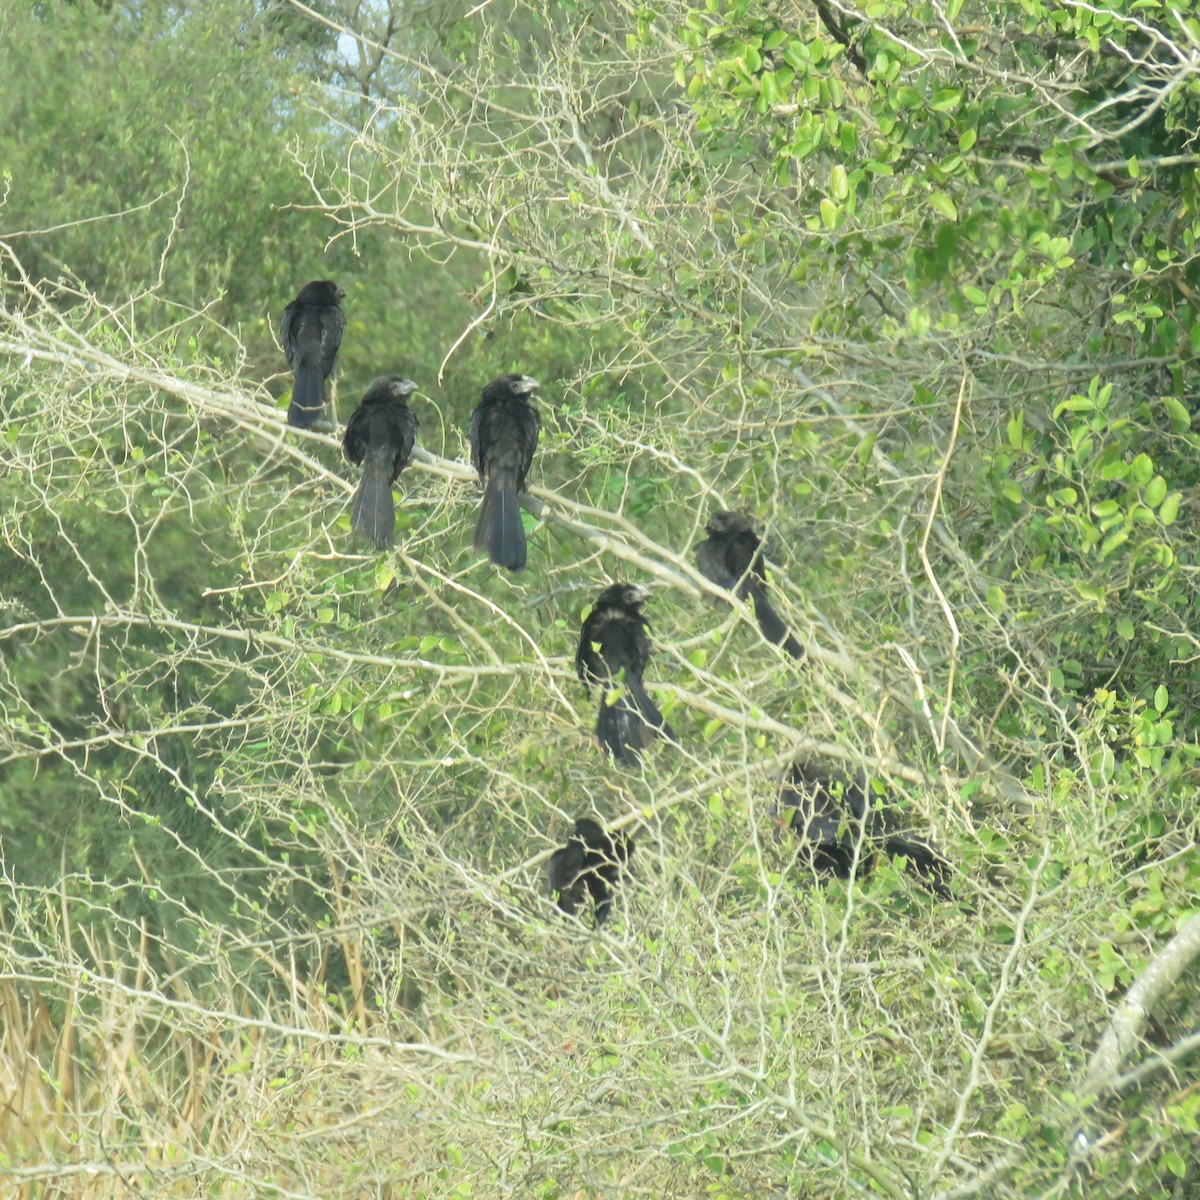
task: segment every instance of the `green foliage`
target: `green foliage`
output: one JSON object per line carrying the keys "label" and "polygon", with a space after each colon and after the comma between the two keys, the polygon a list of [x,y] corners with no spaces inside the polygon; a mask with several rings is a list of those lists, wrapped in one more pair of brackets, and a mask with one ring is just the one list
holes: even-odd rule
{"label": "green foliage", "polygon": [[175,300],[224,298],[221,313],[244,320],[263,299],[291,285],[298,259],[315,261],[311,250],[296,250],[319,235],[314,224],[286,218],[281,209],[305,199],[306,189],[285,149],[290,139],[315,132],[303,109],[286,101],[295,45],[278,39],[278,22],[248,15],[243,4],[145,4],[134,7],[55,3],[10,6],[4,17],[3,69],[13,82],[0,101],[0,156],[12,178],[4,209],[6,228],[24,230],[20,244],[28,270],[53,279],[67,272],[109,299],[122,301],[151,283]]}

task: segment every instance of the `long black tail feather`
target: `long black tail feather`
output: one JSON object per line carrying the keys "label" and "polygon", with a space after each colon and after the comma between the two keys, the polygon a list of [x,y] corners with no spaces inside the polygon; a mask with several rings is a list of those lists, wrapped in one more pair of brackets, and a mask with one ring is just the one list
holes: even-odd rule
{"label": "long black tail feather", "polygon": [[665,719],[655,703],[645,690],[640,678],[633,677],[626,680],[626,685],[637,706],[642,720],[650,729],[678,745],[680,740]]}
{"label": "long black tail feather", "polygon": [[363,475],[353,498],[351,509],[351,525],[354,530],[371,541],[375,548],[381,550],[395,544],[395,509],[387,463],[374,464],[367,460]]}
{"label": "long black tail feather", "polygon": [[489,555],[491,561],[511,571],[520,571],[525,567],[527,558],[526,539],[514,477],[511,472],[496,470],[488,480],[481,506],[475,534],[474,545],[476,549]]}
{"label": "long black tail feather", "polygon": [[319,365],[302,360],[296,368],[291,399],[288,411],[288,420],[291,425],[301,428],[309,428],[320,418],[324,404],[324,395],[323,378]]}
{"label": "long black tail feather", "polygon": [[635,677],[625,680],[625,692],[611,705],[602,697],[595,733],[599,741],[617,761],[627,764],[636,763],[642,751],[647,748],[654,737],[660,735],[679,745],[679,739],[639,680]]}
{"label": "long black tail feather", "polygon": [[924,886],[934,894],[944,899],[954,899],[947,882],[952,872],[950,865],[933,847],[922,841],[891,835],[882,842],[882,850],[891,858],[903,856]]}
{"label": "long black tail feather", "polygon": [[754,586],[748,589],[758,623],[765,638],[773,644],[778,645],[793,659],[800,660],[805,657],[804,649],[788,630],[786,624],[770,604],[764,588],[760,586]]}
{"label": "long black tail feather", "polygon": [[596,735],[602,746],[619,762],[626,764],[635,764],[651,739],[651,733],[637,712],[628,705],[623,697],[611,705],[602,698],[596,726]]}

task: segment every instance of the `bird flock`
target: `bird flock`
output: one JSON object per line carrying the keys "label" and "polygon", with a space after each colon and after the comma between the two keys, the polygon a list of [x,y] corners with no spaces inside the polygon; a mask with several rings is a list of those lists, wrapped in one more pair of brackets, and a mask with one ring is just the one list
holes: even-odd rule
{"label": "bird flock", "polygon": [[[949,899],[949,864],[929,842],[903,834],[894,815],[872,801],[869,778],[858,784],[798,761],[788,771],[770,815],[798,836],[802,854],[816,875],[851,879],[865,872],[878,854],[905,859],[927,890]],[[575,660],[577,674],[590,694],[594,686],[601,696],[595,731],[598,744],[617,762],[633,766],[657,736],[679,745],[680,740],[646,690],[642,679],[650,658],[649,622],[642,611],[649,593],[639,586],[617,581],[601,591],[582,624]],[[517,373],[500,375],[485,386],[469,426],[470,457],[483,491],[473,545],[499,567],[518,573],[527,565],[527,544],[519,503],[540,435],[540,416],[530,397],[540,388],[533,377]],[[418,386],[399,373],[374,379],[349,419],[343,437],[343,454],[363,472],[351,504],[351,529],[381,551],[395,544],[395,513],[392,486],[410,460],[419,426],[406,401]],[[327,382],[334,370],[346,321],[340,303],[346,293],[330,280],[307,283],[283,312],[279,335],[294,378],[287,419],[294,427],[312,428],[324,420]],[[805,657],[803,648],[769,601],[761,540],[745,516],[717,510],[706,523],[706,538],[696,546],[697,567],[709,581],[751,605],[763,637],[797,662]],[[590,897],[597,925],[611,913],[614,892],[635,848],[631,836],[608,833],[592,818],[579,818],[565,845],[554,852],[548,863],[549,889],[562,911],[573,916]]]}

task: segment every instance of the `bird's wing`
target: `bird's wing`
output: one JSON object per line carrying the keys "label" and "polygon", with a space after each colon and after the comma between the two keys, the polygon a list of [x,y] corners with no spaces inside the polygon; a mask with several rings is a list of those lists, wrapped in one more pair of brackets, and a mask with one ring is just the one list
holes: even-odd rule
{"label": "bird's wing", "polygon": [[471,451],[471,462],[477,473],[481,485],[485,482],[482,455],[482,443],[481,439],[484,417],[489,406],[486,401],[481,401],[473,411],[469,431],[469,440]]}
{"label": "bird's wing", "polygon": [[540,434],[540,415],[538,410],[530,403],[526,408],[527,415],[522,424],[522,431],[525,443],[521,466],[517,481],[517,490],[523,490]]}
{"label": "bird's wing", "polygon": [[280,324],[280,338],[289,367],[295,369],[296,349],[294,331],[294,326],[297,314],[297,305],[293,300],[284,310]]}
{"label": "bird's wing", "polygon": [[418,429],[418,419],[407,406],[395,406],[388,411],[388,429],[391,441],[395,448],[395,464],[397,473],[408,463],[414,446]]}
{"label": "bird's wing", "polygon": [[331,374],[336,360],[345,323],[345,315],[339,307],[329,307],[322,312],[320,323],[320,347],[322,374],[327,377]]}
{"label": "bird's wing", "polygon": [[738,578],[729,571],[723,541],[711,536],[697,544],[695,552],[698,566],[702,574],[717,586],[732,590]]}
{"label": "bird's wing", "polygon": [[347,424],[343,437],[343,451],[347,460],[356,465],[362,464],[369,443],[367,415],[365,408],[359,407],[354,410]]}

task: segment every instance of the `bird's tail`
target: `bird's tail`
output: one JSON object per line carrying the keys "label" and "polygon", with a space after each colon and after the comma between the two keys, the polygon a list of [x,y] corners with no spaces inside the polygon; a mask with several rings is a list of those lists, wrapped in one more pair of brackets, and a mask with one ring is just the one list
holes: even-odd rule
{"label": "bird's tail", "polygon": [[353,498],[351,509],[351,525],[353,530],[370,540],[376,548],[381,550],[395,544],[395,508],[387,464],[373,463],[368,459],[364,466],[364,473]]}
{"label": "bird's tail", "polygon": [[296,369],[290,405],[288,411],[288,423],[296,427],[307,428],[313,426],[321,415],[324,405],[324,380],[318,364],[301,360]]}
{"label": "bird's tail", "polygon": [[487,553],[493,562],[512,571],[521,571],[526,565],[526,539],[517,494],[515,478],[512,472],[497,470],[488,478],[475,533],[474,545],[477,550]]}
{"label": "bird's tail", "polygon": [[596,736],[603,747],[619,762],[627,764],[636,763],[642,750],[648,745],[652,735],[636,711],[628,705],[624,697],[610,704],[606,697],[602,697],[596,725]]}
{"label": "bird's tail", "polygon": [[608,703],[607,696],[602,697],[596,728],[597,739],[621,763],[634,763],[656,735],[662,735],[678,745],[679,739],[643,687],[640,678],[630,677],[625,680],[625,691],[612,703]]}
{"label": "bird's tail", "polygon": [[953,899],[952,893],[947,882],[951,872],[950,864],[934,848],[924,841],[892,835],[883,840],[883,850],[891,859],[903,855],[928,890],[944,899]]}
{"label": "bird's tail", "polygon": [[789,632],[785,623],[769,602],[764,588],[756,586],[750,589],[750,596],[758,623],[765,638],[773,644],[778,645],[793,659],[800,660],[805,657],[805,651],[793,635]]}
{"label": "bird's tail", "polygon": [[672,742],[679,744],[679,739],[665,719],[653,700],[646,692],[639,677],[634,676],[626,680],[626,685],[631,696],[636,703],[641,718],[646,725]]}

